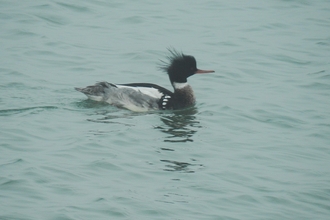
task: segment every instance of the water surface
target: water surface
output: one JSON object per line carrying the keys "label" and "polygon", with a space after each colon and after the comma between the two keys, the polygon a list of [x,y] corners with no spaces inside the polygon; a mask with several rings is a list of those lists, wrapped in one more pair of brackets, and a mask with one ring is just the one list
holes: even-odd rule
{"label": "water surface", "polygon": [[[330,1],[311,1],[305,0],[229,2],[225,1],[162,1],[64,1],[0,1],[0,74],[1,78],[0,87],[0,219],[176,219],[329,219],[330,213],[330,137],[330,62]],[[88,100],[73,89],[105,80],[114,83],[148,82],[171,88],[166,75],[157,69],[157,63],[166,57],[168,46],[196,57],[200,69],[214,69],[216,73],[194,76],[188,79],[197,97],[197,106],[181,111],[137,113]]]}

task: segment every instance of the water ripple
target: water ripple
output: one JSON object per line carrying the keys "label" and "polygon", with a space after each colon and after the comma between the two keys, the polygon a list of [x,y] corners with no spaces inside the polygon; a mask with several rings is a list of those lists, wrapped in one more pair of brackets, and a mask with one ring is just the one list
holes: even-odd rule
{"label": "water ripple", "polygon": [[58,107],[56,106],[37,106],[35,107],[31,107],[15,109],[4,109],[0,110],[0,116],[8,116],[12,115],[17,114],[28,112],[30,114],[35,114],[41,112],[45,110],[51,110],[58,109]]}

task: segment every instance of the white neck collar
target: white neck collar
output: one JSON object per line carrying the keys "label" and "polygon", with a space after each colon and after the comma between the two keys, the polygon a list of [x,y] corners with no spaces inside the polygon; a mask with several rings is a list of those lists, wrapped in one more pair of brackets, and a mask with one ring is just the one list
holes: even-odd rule
{"label": "white neck collar", "polygon": [[173,82],[173,85],[174,89],[182,89],[187,86],[188,86],[188,83],[187,82],[183,83]]}

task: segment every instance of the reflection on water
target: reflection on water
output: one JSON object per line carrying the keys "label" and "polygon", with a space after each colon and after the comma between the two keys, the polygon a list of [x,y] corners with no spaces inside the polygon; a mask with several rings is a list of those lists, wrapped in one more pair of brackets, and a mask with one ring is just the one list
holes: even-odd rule
{"label": "reflection on water", "polygon": [[[164,139],[164,142],[169,142],[168,147],[162,147],[161,150],[166,151],[174,151],[173,147],[179,145],[175,144],[173,145],[169,143],[180,143],[193,142],[193,137],[201,126],[200,126],[198,121],[195,116],[197,112],[197,108],[193,107],[193,108],[186,109],[178,111],[173,111],[173,112],[161,115],[161,120],[164,124],[156,127],[154,127],[167,135]],[[170,159],[163,159],[159,161],[166,163],[164,171],[181,172],[188,173],[192,173],[196,172],[192,169],[192,166],[203,166],[200,164],[196,164],[192,163],[175,161]],[[194,158],[190,160],[195,161]]]}
{"label": "reflection on water", "polygon": [[86,114],[92,118],[85,119],[88,121],[97,123],[114,124],[118,124],[128,126],[134,126],[134,124],[125,123],[121,121],[116,121],[113,119],[128,119],[136,115],[142,115],[139,113],[128,111],[124,111],[121,109],[114,107],[113,107],[107,103],[103,102],[99,102],[87,99],[82,101],[74,103],[79,107],[85,109],[93,109],[93,111],[88,111]]}
{"label": "reflection on water", "polygon": [[184,162],[180,162],[168,160],[160,160],[163,162],[169,163],[169,164],[165,166],[170,169],[165,169],[163,170],[170,171],[179,171],[190,172],[190,173],[195,171],[192,171],[188,169],[189,164],[190,166],[191,164]]}
{"label": "reflection on water", "polygon": [[79,108],[101,108],[107,106],[109,106],[109,104],[104,102],[99,102],[88,99],[84,99],[84,100],[73,103],[75,105]]}
{"label": "reflection on water", "polygon": [[188,173],[193,173],[196,171],[190,170],[191,166],[203,166],[200,164],[193,164],[185,162],[181,162],[170,160],[161,160],[159,161],[167,163],[166,168],[163,170],[168,171],[176,171]]}
{"label": "reflection on water", "polygon": [[[195,115],[198,113],[197,108],[195,107],[177,111],[161,111],[142,113],[133,112],[113,107],[109,107],[109,104],[97,102],[89,100],[85,100],[75,104],[88,110],[86,113],[89,117],[87,121],[98,123],[102,123],[124,125],[119,127],[120,130],[124,127],[134,127],[135,125],[131,119],[143,115],[155,114],[160,120],[160,125],[153,128],[165,134],[163,141],[169,143],[159,149],[161,150],[174,153],[175,151],[174,147],[178,147],[180,142],[180,146],[185,143],[194,141],[194,136],[201,126]],[[190,158],[188,162],[180,161],[175,161],[171,158],[165,159],[164,158],[159,161],[166,164],[165,165],[164,171],[180,172],[189,173],[195,173],[194,167],[203,165],[197,164],[195,159]],[[109,126],[106,131],[98,130],[90,130],[90,133],[94,135],[106,135],[111,132],[118,132],[117,126]],[[93,112],[89,110],[93,108]]]}
{"label": "reflection on water", "polygon": [[198,112],[196,107],[178,111],[174,111],[170,114],[166,114],[162,115],[160,119],[165,124],[160,126],[156,126],[155,128],[161,131],[167,135],[164,140],[164,142],[193,142],[193,135],[197,132],[196,128],[200,128],[199,123],[196,119],[195,114]]}

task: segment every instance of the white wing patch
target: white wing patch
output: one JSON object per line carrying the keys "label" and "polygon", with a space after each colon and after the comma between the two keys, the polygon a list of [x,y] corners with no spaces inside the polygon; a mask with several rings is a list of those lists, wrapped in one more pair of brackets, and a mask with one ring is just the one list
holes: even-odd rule
{"label": "white wing patch", "polygon": [[115,85],[119,88],[128,88],[132,89],[136,91],[138,91],[144,94],[157,99],[160,99],[164,94],[162,93],[157,89],[149,87],[137,87],[129,86],[119,85]]}

